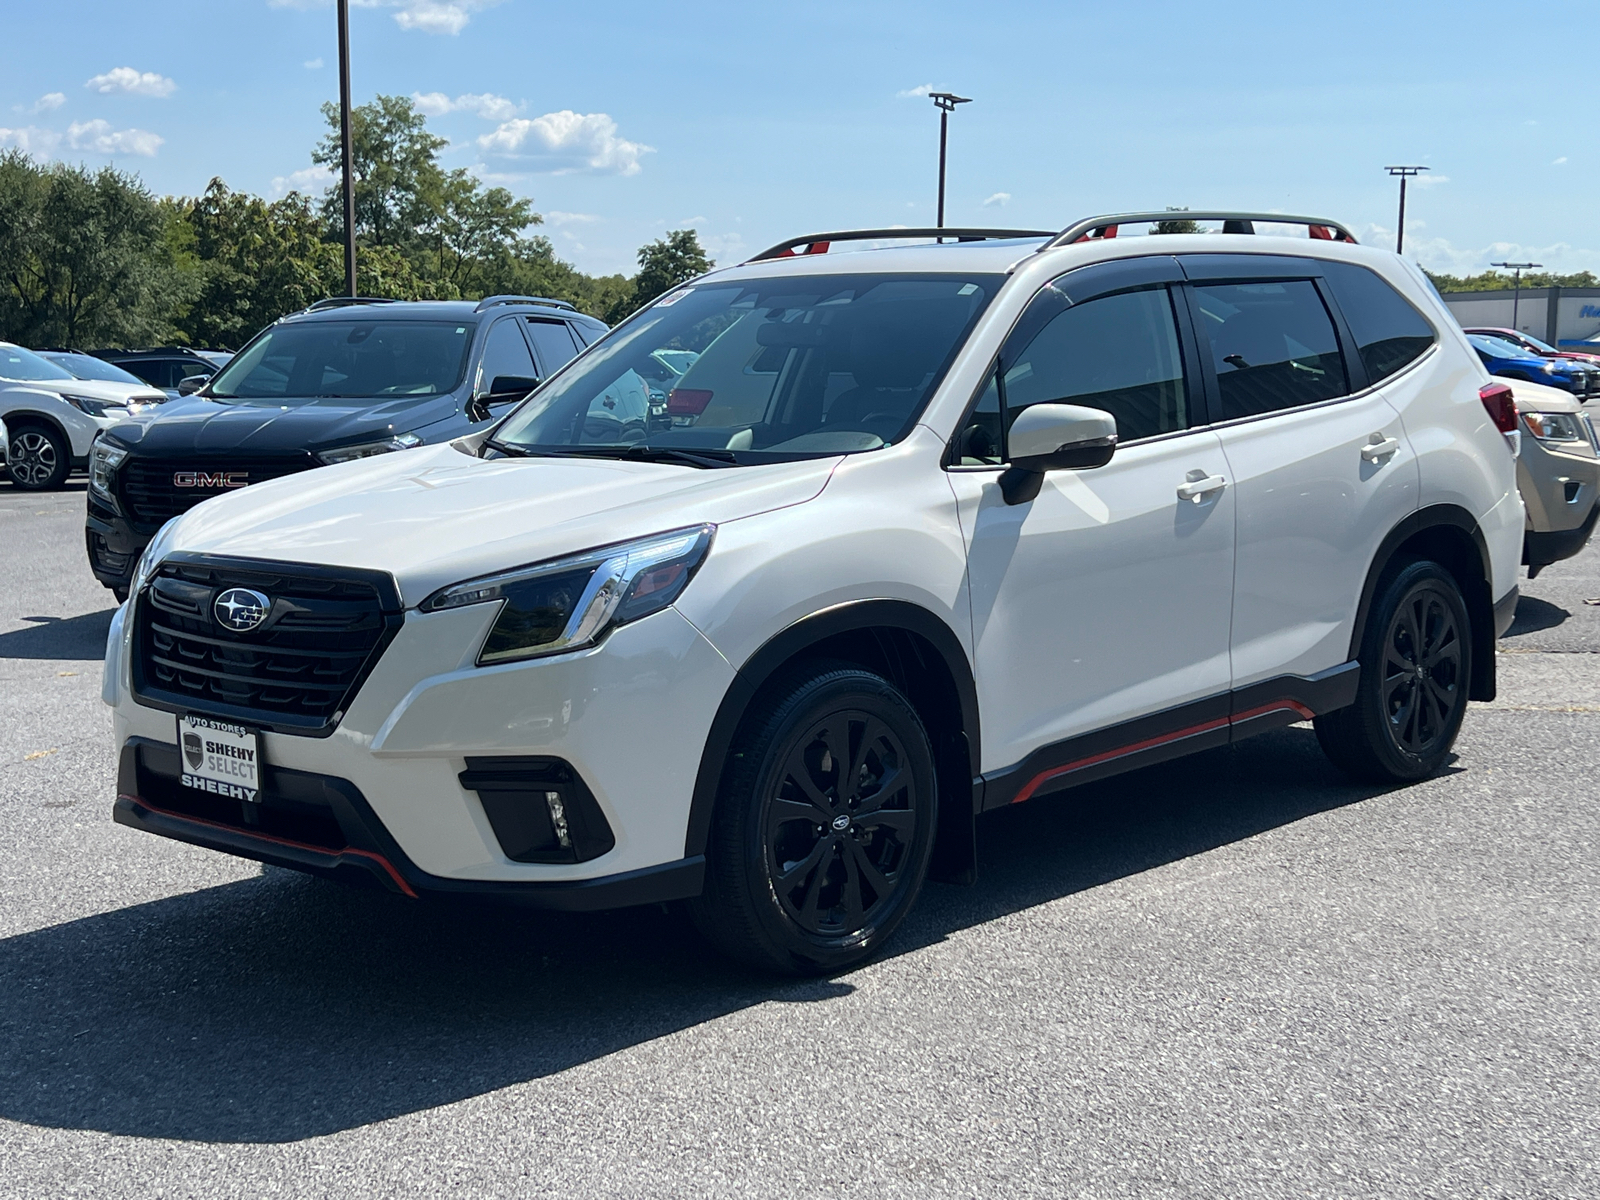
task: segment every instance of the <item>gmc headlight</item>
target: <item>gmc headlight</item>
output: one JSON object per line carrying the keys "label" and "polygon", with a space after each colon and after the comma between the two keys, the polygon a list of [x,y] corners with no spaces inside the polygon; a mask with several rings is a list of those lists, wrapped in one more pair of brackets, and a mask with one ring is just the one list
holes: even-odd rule
{"label": "gmc headlight", "polygon": [[90,448],[88,470],[90,490],[100,498],[115,506],[112,475],[127,457],[128,452],[125,448],[108,442],[104,436],[97,436]]}
{"label": "gmc headlight", "polygon": [[416,447],[422,444],[423,438],[410,432],[399,434],[380,440],[333,448],[316,453],[318,458],[324,465],[329,465]]}
{"label": "gmc headlight", "polygon": [[610,629],[659,611],[677,600],[707,554],[716,526],[705,524],[463,582],[435,593],[419,606],[424,613],[495,601],[502,606],[478,656],[479,666],[582,649],[598,642]]}
{"label": "gmc headlight", "polygon": [[101,400],[93,398],[61,393],[61,398],[72,406],[93,417],[104,417],[110,409],[126,409],[127,403]]}
{"label": "gmc headlight", "polygon": [[1530,412],[1523,413],[1523,419],[1534,436],[1540,440],[1557,441],[1577,441],[1586,440],[1586,433],[1576,414],[1556,412]]}

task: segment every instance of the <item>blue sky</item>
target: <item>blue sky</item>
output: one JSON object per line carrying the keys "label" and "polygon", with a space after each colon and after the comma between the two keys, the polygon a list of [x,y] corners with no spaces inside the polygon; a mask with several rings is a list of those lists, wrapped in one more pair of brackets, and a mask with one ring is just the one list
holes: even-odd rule
{"label": "blue sky", "polygon": [[[545,0],[356,0],[351,11],[355,100],[382,92],[417,96],[451,144],[445,159],[532,198],[559,253],[588,271],[632,270],[636,247],[674,227],[694,225],[718,261],[732,261],[783,237],[829,228],[933,222],[938,122],[926,86],[975,97],[952,118],[948,222],[1052,229],[1093,213],[1175,205],[1322,213],[1349,223],[1364,241],[1393,245],[1395,189],[1383,165],[1419,162],[1433,171],[1409,202],[1407,251],[1433,270],[1470,271],[1505,256],[1600,272],[1599,165],[1589,62],[1600,31],[1600,6],[1591,4],[1369,3],[1148,3],[1122,6],[1028,3],[597,3]],[[292,186],[321,191],[308,154],[324,130],[318,104],[338,96],[332,0],[55,0],[11,8],[5,23],[11,51],[0,93],[0,142],[44,156],[135,170],[159,193],[194,194],[217,174],[234,187],[274,195]]]}

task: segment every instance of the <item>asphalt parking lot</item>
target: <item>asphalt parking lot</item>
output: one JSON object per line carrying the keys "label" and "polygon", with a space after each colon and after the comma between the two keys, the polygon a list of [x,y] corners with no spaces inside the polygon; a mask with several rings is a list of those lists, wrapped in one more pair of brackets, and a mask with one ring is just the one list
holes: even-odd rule
{"label": "asphalt parking lot", "polygon": [[44,497],[0,489],[0,1196],[722,1196],[1571,1197],[1600,1195],[1600,941],[1597,936],[1600,605],[1600,550],[1553,568],[1525,588],[1517,624],[1502,644],[1500,701],[1471,709],[1450,771],[1408,789],[1359,789],[1332,772],[1305,726],[995,815],[981,827],[982,879],[972,888],[931,885],[889,957],[827,982],[772,982],[726,966],[659,908],[581,918],[433,907],[329,884],[140,834],[110,822],[114,762],[98,664],[114,603],[84,564],[81,483]]}

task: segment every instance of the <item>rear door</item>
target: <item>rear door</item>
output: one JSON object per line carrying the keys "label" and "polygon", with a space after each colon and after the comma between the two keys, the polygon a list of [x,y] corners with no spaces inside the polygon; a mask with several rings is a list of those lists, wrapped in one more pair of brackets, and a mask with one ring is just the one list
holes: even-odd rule
{"label": "rear door", "polygon": [[[1399,414],[1372,383],[1318,260],[1262,255],[1190,255],[1182,258],[1210,411],[1236,495],[1237,538],[1231,646],[1234,689],[1261,685],[1265,700],[1301,689],[1267,682],[1282,676],[1313,676],[1346,663],[1362,586],[1380,542],[1418,504],[1418,466]],[[1236,710],[1248,709],[1251,693],[1237,697]]]}

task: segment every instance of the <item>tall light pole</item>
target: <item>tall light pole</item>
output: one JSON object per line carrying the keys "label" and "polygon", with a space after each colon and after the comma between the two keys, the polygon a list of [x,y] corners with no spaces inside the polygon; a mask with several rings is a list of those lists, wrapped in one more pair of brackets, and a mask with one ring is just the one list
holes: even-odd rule
{"label": "tall light pole", "polygon": [[945,211],[946,151],[947,143],[948,116],[959,104],[971,102],[970,98],[961,97],[952,93],[930,93],[930,97],[940,112],[940,139],[937,212],[936,227],[943,228]]}
{"label": "tall light pole", "polygon": [[1396,253],[1403,253],[1403,241],[1404,233],[1407,179],[1419,175],[1430,168],[1426,166],[1386,166],[1386,170],[1390,176],[1397,176],[1400,180],[1399,207]]}
{"label": "tall light pole", "polygon": [[349,0],[338,0],[337,7],[340,86],[340,125],[342,177],[343,216],[345,240],[344,253],[346,292],[351,297],[357,296],[356,242],[354,224],[354,193],[352,163],[351,100],[349,45]]}
{"label": "tall light pole", "polygon": [[1514,294],[1513,329],[1518,329],[1518,319],[1520,295],[1520,275],[1525,270],[1539,269],[1543,264],[1531,262],[1496,262],[1489,265],[1514,270]]}

